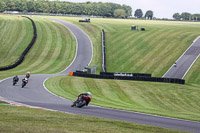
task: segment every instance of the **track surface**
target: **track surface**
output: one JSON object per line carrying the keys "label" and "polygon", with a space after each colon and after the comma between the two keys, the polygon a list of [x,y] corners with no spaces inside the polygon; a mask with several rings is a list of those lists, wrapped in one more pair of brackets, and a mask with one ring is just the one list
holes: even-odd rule
{"label": "track surface", "polygon": [[183,54],[176,62],[176,67],[175,67],[174,63],[168,71],[163,77],[166,78],[174,78],[183,79],[186,74],[198,57],[199,57],[200,53],[200,37],[198,37],[193,43]]}
{"label": "track surface", "polygon": [[[164,117],[157,116],[133,112],[118,110],[110,109],[94,106],[90,106],[79,109],[77,108],[71,108],[72,101],[56,96],[45,89],[43,85],[44,81],[48,78],[53,76],[64,75],[68,74],[68,72],[78,70],[76,69],[82,70],[85,66],[89,64],[92,58],[92,45],[90,40],[86,34],[81,30],[74,25],[67,22],[61,21],[62,20],[50,19],[57,22],[63,25],[67,28],[71,30],[71,31],[77,39],[77,43],[78,47],[76,57],[72,64],[65,70],[63,72],[56,74],[47,74],[31,75],[29,80],[29,84],[23,88],[19,84],[16,86],[12,86],[12,78],[6,79],[0,82],[0,98],[8,101],[12,101],[23,104],[27,105],[32,106],[65,112],[76,114],[86,115],[91,116],[116,120],[119,120],[131,122],[148,125],[161,127],[174,129],[193,132],[200,132],[200,123],[196,122],[183,120]],[[20,80],[24,77],[20,76]]]}

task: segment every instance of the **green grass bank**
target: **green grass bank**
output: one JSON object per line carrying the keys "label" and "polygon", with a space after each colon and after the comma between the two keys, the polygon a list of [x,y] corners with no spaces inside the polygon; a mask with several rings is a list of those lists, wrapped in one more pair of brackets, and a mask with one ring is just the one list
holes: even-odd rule
{"label": "green grass bank", "polygon": [[48,89],[52,92],[58,95],[68,99],[75,100],[78,94],[81,93],[91,91],[93,98],[91,104],[118,109],[133,111],[164,116],[172,117],[190,120],[200,121],[200,102],[199,104],[200,96],[199,97],[200,91],[199,87],[194,87],[186,85],[169,84],[165,83],[143,82],[128,81],[114,80],[109,80],[95,79],[85,78],[66,76],[57,76],[59,77],[54,77],[47,80],[45,84]]}
{"label": "green grass bank", "polygon": [[37,109],[33,109],[21,107],[16,107],[0,105],[0,116],[4,116],[5,117],[0,117],[0,132],[4,133],[8,133],[13,132],[11,133],[28,132],[37,132],[60,133],[68,132],[73,133],[84,133],[88,132],[93,133],[91,132],[102,133],[108,133],[112,132],[119,133],[129,132],[140,133],[144,132],[151,133],[181,133],[181,131],[178,131],[167,129],[136,124],[132,123],[117,121],[110,120],[78,115],[69,114],[58,112],[46,111]]}
{"label": "green grass bank", "polygon": [[1,45],[0,52],[1,53],[0,60],[0,66],[6,66],[11,64],[15,62],[21,55],[25,49],[31,41],[33,36],[33,28],[31,22],[26,18],[21,18],[23,17],[18,18],[17,16],[9,17],[11,16],[3,16],[5,17],[0,17],[0,32],[1,30],[0,37],[0,47]]}
{"label": "green grass bank", "polygon": [[[0,79],[16,75],[23,75],[28,71],[30,71],[32,75],[33,74],[42,74],[42,73],[46,74],[57,73],[65,69],[73,60],[75,56],[76,48],[76,41],[70,31],[63,26],[61,25],[45,19],[36,17],[32,17],[36,25],[37,31],[37,36],[38,36],[35,43],[25,58],[24,62],[17,67],[11,70],[5,71],[0,71]],[[23,23],[19,23],[18,21],[27,21],[27,25],[31,25],[28,20],[20,18],[21,20],[17,20],[19,19],[15,16],[10,16],[2,17],[1,15],[2,20],[1,18],[2,23],[0,23],[1,24],[5,23],[11,19],[13,22],[11,23],[16,23],[16,27],[20,27]],[[25,42],[20,42],[18,45],[19,48],[16,48],[16,52],[19,49],[24,49],[22,50],[17,53],[20,55],[25,48],[26,48],[29,43],[26,44]],[[8,53],[10,52],[1,52],[0,51],[1,57],[8,58],[10,57],[8,56],[13,56],[17,58],[13,52]],[[4,46],[4,43],[0,43],[0,47],[6,47],[2,49],[2,51],[11,50],[9,47],[12,47],[12,44],[8,43],[9,45]],[[12,34],[11,33],[10,38],[7,38],[7,42],[11,41],[15,42],[15,40],[14,39],[16,35]],[[24,34],[25,38],[29,36],[33,37],[27,32],[25,32],[25,31],[30,29],[28,29],[24,27]],[[11,26],[10,31],[11,32],[15,31]],[[7,35],[1,35],[4,36],[1,38],[5,38],[9,35],[5,34]],[[5,61],[3,61],[0,64],[5,65]],[[18,37],[15,38],[19,39]]]}
{"label": "green grass bank", "polygon": [[[196,23],[182,22],[148,21],[135,20],[107,19],[99,18],[91,19],[91,23],[77,23],[80,18],[66,17],[58,17],[58,18],[69,21],[77,25],[89,35],[93,43],[94,55],[91,65],[99,65],[98,72],[101,72],[101,29],[104,28],[106,32],[106,37],[108,64],[108,70],[115,72],[132,72],[151,73],[155,76],[162,76],[187,48],[199,34],[200,24]],[[187,84],[183,86],[179,85],[165,84],[145,82],[119,81],[91,79],[87,79],[63,76],[50,79],[46,82],[46,86],[53,92],[66,98],[74,100],[78,93],[89,91],[93,92],[93,97],[92,104],[113,108],[124,109],[179,118],[200,121],[199,88],[199,84],[200,76],[198,75],[200,62],[199,58],[185,78]],[[23,63],[15,69],[7,71],[0,72],[0,79],[15,75],[24,74],[28,71],[35,74],[44,73],[55,73],[64,69],[70,64],[74,57],[76,44],[75,40],[69,31],[62,26],[58,24],[45,19],[33,17],[38,31],[38,39]],[[57,131],[62,132],[80,132],[80,129],[74,130],[75,127],[67,129],[66,124],[72,122],[75,126],[75,123],[80,122],[86,118],[84,117],[74,116],[75,122],[69,121],[65,123],[67,115],[63,114],[57,118],[55,112],[50,112],[51,115],[45,113],[49,117],[35,116],[40,110],[25,109],[24,112],[22,108],[14,107],[0,106],[1,115],[6,117],[0,117],[0,128],[5,132],[35,132],[33,131],[44,132],[46,131],[53,132]],[[99,127],[92,126],[94,129],[89,128],[91,132],[104,127],[104,125],[109,126],[108,130],[98,130],[102,132],[171,132],[173,131],[163,129],[158,131],[140,126],[134,129],[134,123],[127,127],[126,125],[116,129],[116,123],[112,121],[106,122],[98,122],[97,118],[92,118],[92,120],[87,121],[85,125],[90,125],[97,122]],[[146,29],[146,32],[130,31],[130,25],[140,25]],[[18,18],[11,18],[14,16],[6,16],[7,18],[0,16],[0,28],[6,19],[17,19],[15,21],[19,21]],[[20,48],[24,48],[29,44],[24,42],[20,44]],[[2,52],[0,54],[6,58],[11,55]],[[10,41],[19,41],[11,38]],[[27,21],[27,27],[29,27],[28,20]],[[23,29],[23,33],[28,32]],[[5,39],[4,34],[0,34]],[[0,43],[0,47],[3,47],[2,43]],[[6,63],[5,60],[0,65]],[[27,128],[21,129],[22,126]],[[123,125],[121,121],[119,125]],[[63,126],[59,123],[64,123]],[[19,22],[19,24],[26,22]],[[109,123],[114,125],[108,125]]]}
{"label": "green grass bank", "polygon": [[[107,70],[110,72],[119,72],[142,73],[151,73],[155,77],[159,77],[163,76],[170,67],[182,54],[192,43],[195,38],[199,36],[200,24],[195,22],[164,21],[135,20],[129,19],[119,19],[97,18],[91,18],[91,23],[80,23],[77,21],[84,18],[76,17],[58,17],[64,20],[69,21],[75,24],[85,31],[90,37],[93,43],[94,57],[91,65],[98,65],[98,72],[102,71],[101,70],[101,30],[104,29],[106,33],[106,42],[107,64]],[[131,31],[131,25],[139,25],[147,30],[145,31]],[[197,71],[196,69],[194,73]],[[192,77],[186,78],[188,79]],[[191,75],[194,76],[194,74]]]}
{"label": "green grass bank", "polygon": [[[96,58],[94,58],[92,64],[96,62],[101,62],[101,28],[105,29],[106,33],[106,43],[108,71],[116,72],[151,73],[155,76],[162,76],[192,43],[195,38],[200,35],[199,31],[200,23],[190,22],[157,21],[112,19],[92,18],[90,23],[79,23],[78,20],[83,18],[60,17],[61,19],[69,21],[81,27],[92,39],[95,43],[94,48],[96,52]],[[146,82],[122,81],[108,80],[88,79],[73,77],[62,76],[49,79],[46,83],[46,86],[54,93],[69,99],[75,99],[78,93],[91,91],[94,97],[92,104],[101,106],[147,113],[160,115],[179,118],[200,121],[199,102],[200,98],[199,95],[200,89],[199,80],[200,78],[198,74],[200,62],[199,58],[194,65],[195,69],[191,69],[186,77],[186,85],[180,85]],[[147,30],[143,32],[135,31],[131,31],[131,25],[140,25]]]}

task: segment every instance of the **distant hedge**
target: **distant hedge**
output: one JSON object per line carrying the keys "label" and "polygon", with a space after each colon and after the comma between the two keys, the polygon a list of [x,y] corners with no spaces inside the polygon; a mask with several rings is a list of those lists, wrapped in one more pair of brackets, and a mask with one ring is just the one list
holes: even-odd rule
{"label": "distant hedge", "polygon": [[36,27],[34,21],[30,18],[25,16],[21,16],[26,18],[29,19],[32,23],[34,35],[33,33],[33,37],[31,41],[27,47],[23,52],[19,59],[17,61],[10,65],[6,66],[0,67],[0,71],[2,71],[12,69],[21,64],[23,61],[26,55],[29,51],[35,42],[35,41],[37,37],[37,32]]}

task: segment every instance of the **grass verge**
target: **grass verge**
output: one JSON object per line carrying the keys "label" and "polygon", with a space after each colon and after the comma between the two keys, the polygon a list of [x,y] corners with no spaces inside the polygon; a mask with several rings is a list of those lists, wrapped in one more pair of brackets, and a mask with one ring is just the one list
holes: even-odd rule
{"label": "grass verge", "polygon": [[177,131],[163,128],[140,125],[132,123],[117,121],[110,120],[85,116],[81,116],[77,115],[69,114],[58,112],[47,111],[43,110],[26,108],[22,107],[16,107],[6,106],[0,105],[0,116],[4,116],[5,117],[0,117],[0,132],[6,133],[31,132],[46,132],[53,133],[57,132],[58,133],[65,132],[80,133],[80,132],[84,133],[88,132],[105,133],[115,132],[116,133],[129,132],[140,133],[144,132],[153,133],[170,133],[168,132],[175,133],[179,133],[182,131]]}
{"label": "grass verge", "polygon": [[162,83],[146,82],[125,81],[117,80],[109,80],[95,79],[66,76],[59,76],[57,77],[53,77],[46,81],[45,86],[52,92],[60,96],[73,100],[76,98],[79,93],[87,92],[88,91],[92,92],[93,98],[91,104],[118,109],[134,111],[171,117],[180,118],[189,120],[200,121],[200,102],[199,104],[200,98],[200,91],[199,87],[192,87],[187,85],[171,84]]}

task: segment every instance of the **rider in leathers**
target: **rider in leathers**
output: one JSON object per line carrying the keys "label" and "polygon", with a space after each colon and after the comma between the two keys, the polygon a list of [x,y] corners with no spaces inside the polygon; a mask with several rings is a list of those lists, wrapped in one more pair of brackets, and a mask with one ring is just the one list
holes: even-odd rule
{"label": "rider in leathers", "polygon": [[86,92],[88,93],[83,93],[79,94],[77,100],[70,106],[73,107],[77,104],[75,103],[78,103],[80,101],[85,100],[86,101],[86,105],[87,107],[92,98],[92,96],[90,92]]}

